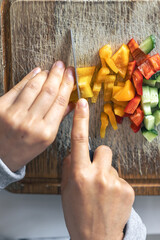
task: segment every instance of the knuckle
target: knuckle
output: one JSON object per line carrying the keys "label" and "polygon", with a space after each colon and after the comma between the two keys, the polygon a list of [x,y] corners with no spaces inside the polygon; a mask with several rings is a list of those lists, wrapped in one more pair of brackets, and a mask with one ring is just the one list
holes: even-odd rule
{"label": "knuckle", "polygon": [[59,106],[66,107],[67,103],[67,102],[64,96],[60,95],[59,95],[56,100],[56,102]]}
{"label": "knuckle", "polygon": [[85,171],[79,170],[74,172],[73,172],[72,176],[72,180],[74,181],[71,181],[75,184],[78,189],[84,189],[84,187],[87,183],[88,181],[87,174],[86,176]]}
{"label": "knuckle", "polygon": [[52,88],[54,87],[48,86],[44,86],[42,91],[52,97],[55,97],[57,95],[55,89]]}
{"label": "knuckle", "polygon": [[134,202],[135,194],[133,189],[128,183],[127,185],[129,186],[125,186],[123,189],[123,193],[124,197],[126,200],[127,201],[130,203],[133,203]]}
{"label": "knuckle", "polygon": [[51,130],[49,128],[45,128],[40,134],[39,139],[41,139],[41,143],[42,142],[46,145],[50,144],[52,136]]}
{"label": "knuckle", "polygon": [[104,192],[108,189],[108,185],[107,180],[104,174],[101,172],[102,173],[98,173],[96,177],[96,184],[100,192]]}
{"label": "knuckle", "polygon": [[88,138],[84,133],[80,132],[76,132],[76,133],[72,131],[72,140],[75,142],[84,143],[88,142]]}
{"label": "knuckle", "polygon": [[39,84],[35,81],[31,81],[27,83],[26,88],[31,89],[29,90],[37,91],[39,88]]}
{"label": "knuckle", "polygon": [[112,151],[108,146],[103,145],[99,146],[96,150],[98,152],[104,152],[106,154],[107,152],[107,154],[112,156]]}

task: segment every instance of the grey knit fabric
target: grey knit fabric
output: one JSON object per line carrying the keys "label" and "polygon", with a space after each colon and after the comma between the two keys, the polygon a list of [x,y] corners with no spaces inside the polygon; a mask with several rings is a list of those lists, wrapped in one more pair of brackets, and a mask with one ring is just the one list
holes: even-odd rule
{"label": "grey knit fabric", "polygon": [[25,167],[24,167],[18,171],[14,173],[5,165],[1,159],[0,160],[0,190],[4,189],[6,187],[10,184],[14,182],[18,181],[24,178],[25,174]]}

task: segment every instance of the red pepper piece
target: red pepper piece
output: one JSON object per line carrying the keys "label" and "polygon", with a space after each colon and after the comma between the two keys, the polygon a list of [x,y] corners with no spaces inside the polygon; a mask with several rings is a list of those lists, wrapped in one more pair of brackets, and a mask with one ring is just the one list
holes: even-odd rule
{"label": "red pepper piece", "polygon": [[138,127],[133,123],[132,122],[130,126],[135,134],[136,133],[141,129],[141,123]]}
{"label": "red pepper piece", "polygon": [[122,117],[115,115],[116,116],[116,120],[118,124],[122,124],[123,121],[123,117]]}
{"label": "red pepper piece", "polygon": [[135,70],[136,62],[137,61],[131,61],[133,62],[129,62],[126,75],[126,80],[131,80],[132,75],[134,70]]}
{"label": "red pepper piece", "polygon": [[127,44],[130,50],[131,54],[138,48],[139,48],[139,46],[136,41],[132,38],[128,43],[129,44]]}
{"label": "red pepper piece", "polygon": [[130,116],[130,119],[132,123],[134,123],[137,127],[140,126],[143,120],[144,116],[144,114],[140,107],[138,107],[133,115]]}
{"label": "red pepper piece", "polygon": [[125,117],[130,117],[132,115],[127,113],[126,113],[122,116]]}
{"label": "red pepper piece", "polygon": [[124,110],[125,113],[129,114],[133,114],[137,108],[141,100],[141,97],[138,95],[137,95],[129,102]]}
{"label": "red pepper piece", "polygon": [[146,79],[149,79],[155,72],[152,67],[152,66],[149,61],[149,59],[146,60],[146,61],[141,64],[138,68],[142,74]]}
{"label": "red pepper piece", "polygon": [[139,48],[135,49],[135,50],[132,54],[133,57],[136,62],[137,65],[139,66],[148,59],[150,58],[150,55],[146,55],[140,48]]}
{"label": "red pepper piece", "polygon": [[153,70],[156,72],[160,70],[160,56],[158,53],[153,56],[149,58],[149,62],[151,65]]}
{"label": "red pepper piece", "polygon": [[137,68],[133,73],[132,77],[134,85],[138,94],[141,95],[142,95],[142,91],[143,77],[141,73]]}

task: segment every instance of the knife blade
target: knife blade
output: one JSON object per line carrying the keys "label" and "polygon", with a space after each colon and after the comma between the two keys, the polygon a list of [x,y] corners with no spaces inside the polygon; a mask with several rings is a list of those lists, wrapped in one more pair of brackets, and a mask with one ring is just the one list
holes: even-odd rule
{"label": "knife blade", "polygon": [[[77,66],[76,57],[75,50],[75,46],[73,36],[72,29],[70,29],[71,41],[72,45],[73,57],[74,61],[75,73],[76,83],[77,89],[78,99],[82,98],[81,97],[79,86],[78,81]],[[91,148],[90,142],[89,142],[88,142],[89,152],[91,162],[93,161],[93,157],[94,153]],[[90,139],[92,138],[89,137],[89,141],[90,141]]]}

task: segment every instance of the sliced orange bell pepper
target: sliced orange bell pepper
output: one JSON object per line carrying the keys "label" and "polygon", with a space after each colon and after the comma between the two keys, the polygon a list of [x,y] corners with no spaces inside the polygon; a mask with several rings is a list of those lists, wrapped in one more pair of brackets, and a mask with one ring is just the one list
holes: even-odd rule
{"label": "sliced orange bell pepper", "polygon": [[92,103],[96,103],[99,93],[102,87],[102,84],[100,83],[94,82],[93,89],[92,87],[93,95],[93,96],[91,100]]}
{"label": "sliced orange bell pepper", "polygon": [[125,82],[118,81],[117,83],[117,87],[118,86],[124,87],[125,83]]}
{"label": "sliced orange bell pepper", "polygon": [[118,129],[117,125],[116,118],[113,111],[112,112],[112,107],[110,103],[106,103],[104,106],[104,111],[109,117],[110,122],[114,130],[117,130]]}
{"label": "sliced orange bell pepper", "polygon": [[[135,94],[135,89],[131,81],[129,80],[128,79],[125,83],[125,85],[126,86],[122,87],[121,88],[117,93],[113,95],[113,98],[118,101],[129,101],[134,98]],[[113,90],[114,92],[114,87]]]}
{"label": "sliced orange bell pepper", "polygon": [[110,90],[112,90],[114,86],[114,83],[104,83],[104,90],[112,89]]}
{"label": "sliced orange bell pepper", "polygon": [[114,95],[118,92],[124,88],[119,86],[114,86],[113,88],[112,97],[114,97]]}
{"label": "sliced orange bell pepper", "polygon": [[101,138],[104,138],[105,136],[106,129],[109,123],[108,118],[108,116],[103,112],[101,112],[101,123],[100,134]]}
{"label": "sliced orange bell pepper", "polygon": [[107,67],[106,63],[104,58],[101,58],[101,63],[102,67]]}
{"label": "sliced orange bell pepper", "polygon": [[112,96],[111,101],[116,104],[125,108],[127,106],[128,102],[126,101],[116,101]]}
{"label": "sliced orange bell pepper", "polygon": [[124,116],[124,107],[120,106],[116,104],[114,104],[114,111],[115,115],[122,117]]}
{"label": "sliced orange bell pepper", "polygon": [[110,72],[109,68],[105,67],[104,67],[100,68],[100,69],[98,73],[96,78],[96,82],[101,83],[99,82],[104,82],[105,80],[106,74],[107,76]]}
{"label": "sliced orange bell pepper", "polygon": [[105,58],[105,60],[107,64],[111,69],[113,71],[116,73],[120,72],[119,71],[119,70],[114,62],[111,58]]}
{"label": "sliced orange bell pepper", "polygon": [[117,52],[113,55],[111,59],[113,60],[115,64],[119,71],[120,76],[124,79],[126,74],[129,61],[129,51],[130,53],[128,46],[124,44],[123,44]]}
{"label": "sliced orange bell pepper", "polygon": [[116,75],[108,75],[105,77],[105,81],[103,82],[107,83],[111,83],[110,82],[114,83],[116,80]]}
{"label": "sliced orange bell pepper", "polygon": [[77,72],[78,76],[85,76],[92,75],[92,77],[96,67],[94,66],[89,67],[77,68]]}

